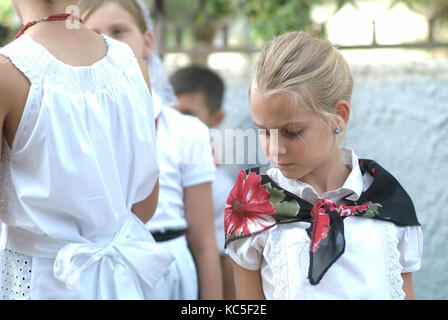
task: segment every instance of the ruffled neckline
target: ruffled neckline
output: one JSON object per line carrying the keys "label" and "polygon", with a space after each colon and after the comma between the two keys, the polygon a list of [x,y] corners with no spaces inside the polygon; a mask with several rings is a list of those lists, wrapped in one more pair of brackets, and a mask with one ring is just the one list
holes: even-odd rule
{"label": "ruffled neckline", "polygon": [[106,55],[99,60],[88,66],[73,66],[65,63],[60,60],[53,54],[43,45],[25,33],[21,38],[24,38],[26,42],[30,42],[33,46],[37,47],[42,54],[51,58],[54,62],[59,64],[61,67],[71,69],[74,71],[88,69],[98,68],[98,65],[104,64],[105,60],[109,59],[111,55],[111,51],[109,39],[106,35],[102,34],[100,35],[103,39],[105,43],[106,47]]}
{"label": "ruffled neckline", "polygon": [[91,92],[102,89],[110,85],[120,78],[129,67],[135,57],[131,49],[126,45],[103,34],[101,35],[105,42],[107,49],[106,55],[101,59],[88,66],[74,66],[66,64],[55,57],[48,49],[28,35],[25,34],[0,50],[1,53],[10,58],[16,67],[24,73],[29,79],[32,84],[50,83],[54,87],[62,88],[68,91],[77,92]]}

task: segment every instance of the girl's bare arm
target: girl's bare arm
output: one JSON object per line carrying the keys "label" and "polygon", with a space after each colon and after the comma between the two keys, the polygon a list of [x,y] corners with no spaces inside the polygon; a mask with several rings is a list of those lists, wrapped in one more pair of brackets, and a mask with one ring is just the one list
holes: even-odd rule
{"label": "girl's bare arm", "polygon": [[144,223],[146,223],[151,219],[155,212],[157,207],[158,202],[159,188],[159,181],[157,180],[152,192],[146,199],[138,203],[134,204],[132,208],[132,212]]}
{"label": "girl's bare arm", "polygon": [[414,300],[415,298],[413,282],[412,273],[402,273],[401,275],[403,279],[403,290],[405,293],[405,300]]}
{"label": "girl's bare arm", "polygon": [[265,300],[265,298],[262,286],[262,281],[261,274],[260,270],[248,270],[243,268],[234,262],[233,263],[234,277],[235,281],[236,293],[236,299],[241,300]]}
{"label": "girl's bare arm", "polygon": [[187,238],[195,258],[197,264],[199,277],[199,283],[201,299],[222,299],[223,295],[221,270],[219,256],[214,228],[214,218],[212,198],[211,183],[205,183],[199,185],[188,187],[184,189],[185,214],[188,225]]}

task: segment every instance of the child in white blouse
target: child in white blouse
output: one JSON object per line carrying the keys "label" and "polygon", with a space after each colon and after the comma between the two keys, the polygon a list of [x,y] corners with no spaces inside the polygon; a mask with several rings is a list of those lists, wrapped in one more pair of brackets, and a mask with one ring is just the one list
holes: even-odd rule
{"label": "child in white blouse", "polygon": [[[196,118],[184,115],[173,108],[173,101],[167,97],[172,89],[168,78],[160,75],[151,77],[157,122],[157,141],[160,170],[160,189],[158,206],[154,217],[146,226],[152,232],[159,244],[171,251],[176,257],[176,270],[178,274],[173,276],[170,299],[197,299],[199,294],[200,299],[222,299],[222,283],[218,249],[214,230],[212,194],[211,184],[215,176],[215,167],[213,159],[208,128]],[[151,23],[145,20],[146,1],[122,0],[81,0],[79,3],[85,23],[94,30],[128,44],[133,50],[135,54],[151,63],[149,68],[152,76],[152,68],[162,69],[164,65],[154,65],[152,60],[158,58],[154,50],[155,43]]]}
{"label": "child in white blouse", "polygon": [[[290,32],[274,38],[265,46],[257,63],[250,91],[250,102],[253,122],[260,128],[260,137],[264,153],[276,167],[267,169],[241,171],[227,202],[225,218],[227,253],[233,258],[237,299],[414,299],[412,272],[420,268],[422,241],[421,229],[416,218],[412,202],[398,182],[376,163],[368,160],[359,160],[353,151],[340,147],[338,138],[349,122],[351,108],[352,78],[347,64],[340,53],[327,41],[315,38],[303,32]],[[394,203],[398,202],[407,203],[397,218]]]}
{"label": "child in white blouse", "polygon": [[[159,171],[156,156],[154,119],[147,71],[141,58],[140,64],[127,46],[105,36],[100,36],[82,24],[75,9],[77,0],[12,0],[13,7],[24,25],[16,40],[0,49],[0,128],[3,134],[0,144],[2,151],[0,194],[0,217],[3,222],[0,262],[0,299],[167,299],[167,288],[163,279],[174,259],[172,255],[158,246],[142,222],[147,222],[155,212],[158,195],[157,183]],[[121,106],[122,101],[129,102],[126,109]],[[144,103],[149,104],[149,108],[141,108]]]}

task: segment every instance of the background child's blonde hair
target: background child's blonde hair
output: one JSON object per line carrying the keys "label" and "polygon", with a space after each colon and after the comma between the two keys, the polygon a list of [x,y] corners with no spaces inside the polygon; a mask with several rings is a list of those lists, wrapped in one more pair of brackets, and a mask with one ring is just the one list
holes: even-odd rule
{"label": "background child's blonde hair", "polygon": [[316,38],[304,32],[289,32],[276,37],[265,45],[256,64],[251,88],[258,88],[263,92],[266,98],[276,94],[284,94],[290,97],[293,102],[302,103],[311,108],[324,120],[335,120],[332,110],[337,101],[342,100],[351,101],[353,82],[348,65],[343,57],[329,41]]}
{"label": "background child's blonde hair", "polygon": [[112,3],[117,4],[129,13],[134,19],[140,31],[144,34],[147,30],[147,25],[143,14],[141,9],[135,0],[79,0],[78,4],[80,8],[81,14],[86,21],[97,9],[105,4]]}

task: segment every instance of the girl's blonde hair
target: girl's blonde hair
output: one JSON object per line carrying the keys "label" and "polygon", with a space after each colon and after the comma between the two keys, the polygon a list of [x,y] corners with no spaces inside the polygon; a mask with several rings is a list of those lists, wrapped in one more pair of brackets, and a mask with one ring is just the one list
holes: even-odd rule
{"label": "girl's blonde hair", "polygon": [[284,94],[291,98],[293,102],[300,103],[312,108],[323,120],[336,120],[332,111],[337,101],[342,100],[351,101],[353,82],[348,65],[337,49],[333,47],[329,41],[316,38],[304,32],[299,31],[295,32],[289,32],[276,37],[266,44],[262,50],[261,55],[256,64],[251,88],[258,88],[263,92],[266,98],[276,94]]}
{"label": "girl's blonde hair", "polygon": [[148,30],[144,15],[143,14],[141,9],[135,0],[80,0],[78,3],[81,13],[85,21],[100,7],[105,4],[114,3],[118,5],[129,13],[134,19],[140,31],[144,33]]}

